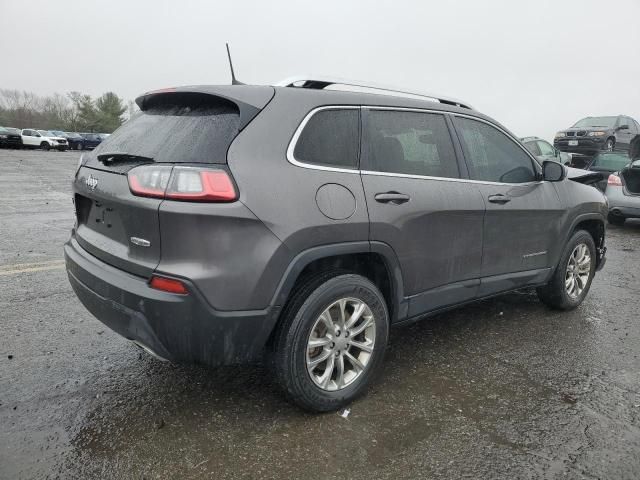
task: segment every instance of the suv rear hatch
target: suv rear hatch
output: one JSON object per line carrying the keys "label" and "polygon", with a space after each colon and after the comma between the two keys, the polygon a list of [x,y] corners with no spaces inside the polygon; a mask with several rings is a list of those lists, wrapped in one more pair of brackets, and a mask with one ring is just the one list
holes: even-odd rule
{"label": "suv rear hatch", "polygon": [[273,87],[235,86],[217,87],[189,87],[147,93],[136,100],[141,110],[104,141],[93,152],[84,155],[74,183],[77,224],[75,234],[77,241],[86,251],[110,265],[139,276],[149,277],[160,261],[160,227],[158,210],[164,199],[132,194],[127,175],[133,168],[149,165],[158,166],[158,172],[146,178],[151,186],[165,182],[175,166],[208,166],[226,169],[226,156],[228,148],[238,134],[274,96]]}
{"label": "suv rear hatch", "polygon": [[623,178],[624,182],[624,193],[631,195],[640,195],[640,160],[635,160],[631,165],[624,169],[620,173]]}

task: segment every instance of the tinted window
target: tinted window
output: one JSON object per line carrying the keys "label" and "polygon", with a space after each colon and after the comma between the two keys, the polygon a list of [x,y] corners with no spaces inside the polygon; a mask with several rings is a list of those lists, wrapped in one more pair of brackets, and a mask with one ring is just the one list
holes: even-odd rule
{"label": "tinted window", "polygon": [[427,176],[455,178],[460,177],[451,138],[443,115],[415,112],[371,110],[368,114],[366,129],[367,170]]}
{"label": "tinted window", "polygon": [[[148,108],[132,117],[101,143],[95,153],[120,152],[152,158],[157,162],[225,163],[228,147],[239,132],[240,121],[238,107],[233,103],[215,96],[195,94],[176,93],[162,95],[144,103]],[[94,141],[101,139],[94,134],[88,134],[85,138]]]}
{"label": "tinted window", "polygon": [[294,158],[301,162],[341,168],[357,168],[359,153],[359,109],[333,109],[318,111],[309,119],[297,141],[294,152]]}
{"label": "tinted window", "polygon": [[542,155],[551,156],[555,156],[555,151],[553,147],[548,143],[544,141],[537,141],[539,148]]}
{"label": "tinted window", "polygon": [[461,132],[461,138],[472,179],[495,182],[512,183],[522,183],[534,181],[536,177],[531,158],[512,140],[496,128],[483,122],[464,118],[458,118],[457,123]]}
{"label": "tinted window", "polygon": [[532,154],[537,156],[541,154],[540,150],[536,141],[531,141],[529,142],[524,143],[524,145]]}

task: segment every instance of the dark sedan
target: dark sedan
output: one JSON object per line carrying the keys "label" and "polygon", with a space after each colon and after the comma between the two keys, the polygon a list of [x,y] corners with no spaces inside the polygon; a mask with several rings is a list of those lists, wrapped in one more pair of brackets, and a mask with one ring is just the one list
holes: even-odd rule
{"label": "dark sedan", "polygon": [[600,151],[610,151],[619,150],[628,151],[632,139],[640,133],[640,124],[629,116],[619,115],[617,116],[590,117],[583,118],[569,129],[557,132],[554,141],[554,147],[561,151],[590,155],[595,154]]}
{"label": "dark sedan", "polygon": [[0,127],[0,148],[13,148],[18,149],[22,148],[23,144],[22,142],[21,131],[17,129],[9,127]]}
{"label": "dark sedan", "polygon": [[98,146],[102,142],[103,138],[99,134],[93,133],[80,133],[84,140],[83,143],[83,149],[87,149],[91,150]]}
{"label": "dark sedan", "polygon": [[82,150],[84,147],[84,138],[78,133],[71,132],[53,131],[55,133],[67,139],[69,145],[69,149],[76,150]]}

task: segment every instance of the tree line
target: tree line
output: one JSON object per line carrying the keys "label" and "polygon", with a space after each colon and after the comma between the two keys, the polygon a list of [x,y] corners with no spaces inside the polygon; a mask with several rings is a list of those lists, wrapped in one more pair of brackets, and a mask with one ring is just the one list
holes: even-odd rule
{"label": "tree line", "polygon": [[96,98],[75,91],[62,95],[58,93],[48,96],[40,96],[31,92],[8,89],[0,89],[0,126],[79,132],[92,132],[111,133],[117,128],[137,109],[132,101],[127,103],[113,92],[107,92]]}

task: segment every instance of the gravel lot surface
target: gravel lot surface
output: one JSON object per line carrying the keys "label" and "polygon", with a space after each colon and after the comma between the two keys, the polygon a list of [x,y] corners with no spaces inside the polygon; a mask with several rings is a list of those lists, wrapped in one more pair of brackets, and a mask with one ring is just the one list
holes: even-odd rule
{"label": "gravel lot surface", "polygon": [[393,330],[383,375],[366,397],[353,404],[346,419],[337,414],[307,415],[283,401],[260,366],[213,369],[160,363],[102,325],[84,309],[71,290],[62,262],[62,249],[73,223],[70,183],[79,154],[73,153],[1,150],[0,155],[0,465],[0,478],[137,478],[285,478],[289,479],[344,478],[406,479],[429,478],[573,478],[640,479],[640,222],[608,229],[608,264],[596,277],[587,301],[575,311],[563,313],[547,310],[529,290],[486,301],[425,320],[407,328]]}

